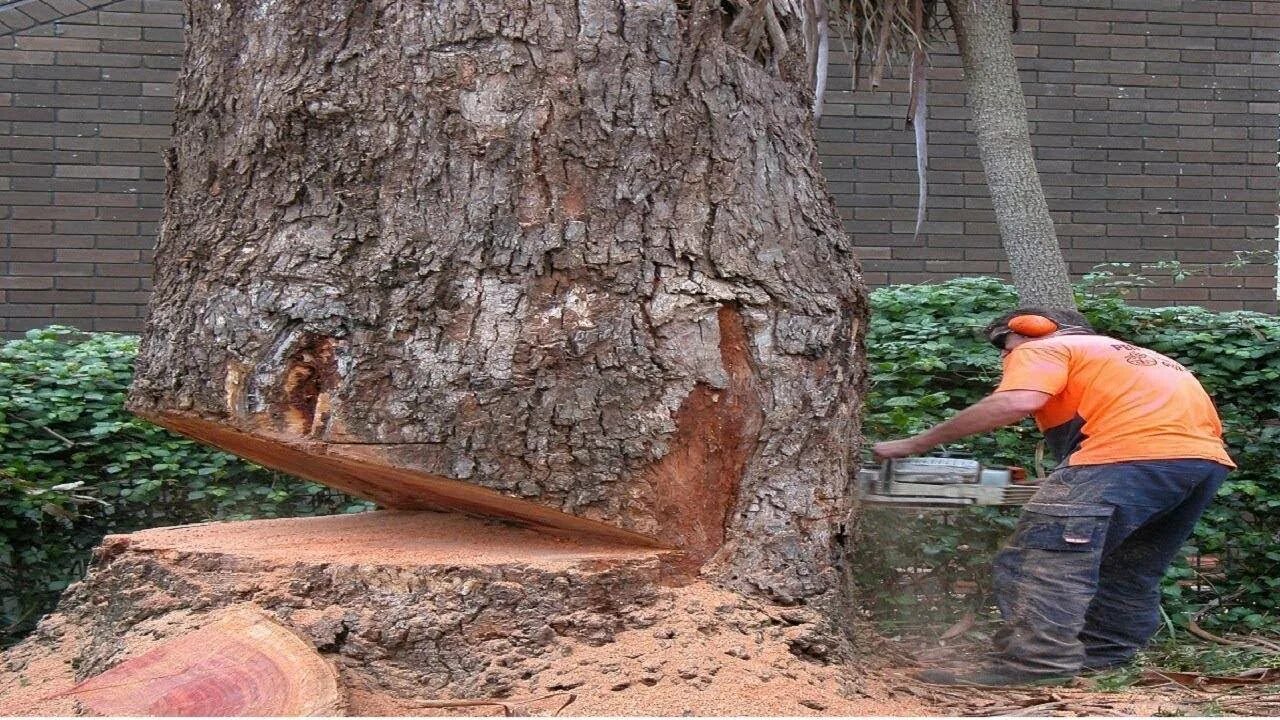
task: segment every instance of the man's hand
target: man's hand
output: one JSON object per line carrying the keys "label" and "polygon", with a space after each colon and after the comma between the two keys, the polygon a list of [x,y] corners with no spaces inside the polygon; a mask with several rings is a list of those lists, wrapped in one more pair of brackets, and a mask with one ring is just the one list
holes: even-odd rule
{"label": "man's hand", "polygon": [[1042,407],[1050,397],[1048,393],[1032,390],[1010,390],[995,393],[964,409],[951,418],[914,436],[899,440],[877,443],[873,448],[874,455],[883,459],[905,457],[922,454],[932,448],[974,434],[987,431],[1018,421]]}
{"label": "man's hand", "polygon": [[907,457],[920,454],[930,449],[933,445],[920,441],[917,436],[898,440],[876,443],[873,447],[873,452],[877,458],[886,459]]}

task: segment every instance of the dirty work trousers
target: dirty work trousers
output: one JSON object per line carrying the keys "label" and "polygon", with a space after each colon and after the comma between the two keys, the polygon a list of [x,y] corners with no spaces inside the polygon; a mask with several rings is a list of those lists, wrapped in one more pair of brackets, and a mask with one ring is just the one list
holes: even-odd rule
{"label": "dirty work trousers", "polygon": [[1044,676],[1065,675],[1124,663],[1143,647],[1159,626],[1159,582],[1227,474],[1229,468],[1209,460],[1179,459],[1065,467],[1052,472],[1026,506],[1012,537],[993,562],[996,601],[1005,622],[995,639],[996,660],[1022,672]]}

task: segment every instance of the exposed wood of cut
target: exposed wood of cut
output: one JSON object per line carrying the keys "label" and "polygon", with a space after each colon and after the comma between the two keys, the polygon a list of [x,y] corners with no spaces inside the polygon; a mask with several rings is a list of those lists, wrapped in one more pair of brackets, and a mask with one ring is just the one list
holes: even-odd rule
{"label": "exposed wood of cut", "polygon": [[840,523],[850,512],[850,462],[857,440],[866,298],[851,243],[824,185],[813,138],[801,3],[772,3],[768,46],[727,31],[740,4],[662,0],[406,0],[399,2],[280,0],[190,0],[187,62],[178,86],[165,213],[156,254],[156,285],[130,400],[133,411],[195,437],[396,507],[447,507],[575,529],[615,527],[614,536],[679,548],[711,580],[788,603],[839,594]]}
{"label": "exposed wood of cut", "polygon": [[328,716],[342,713],[343,705],[334,669],[301,637],[250,608],[233,608],[217,615],[210,624],[151,649],[73,687],[63,694],[74,697],[95,713],[114,716]]}
{"label": "exposed wood of cut", "polygon": [[659,558],[673,563],[677,554],[574,534],[554,534],[454,513],[395,511],[380,511],[319,517],[206,523],[144,530],[123,536],[110,536],[103,546],[103,552],[168,553],[176,552],[209,555],[273,564],[310,564],[335,567],[347,565],[424,569],[457,567],[534,566],[544,570],[567,569],[585,563],[623,562]]}
{"label": "exposed wood of cut", "polygon": [[318,442],[267,433],[248,433],[214,422],[173,414],[143,414],[149,419],[172,430],[204,441],[263,465],[304,477],[376,502],[387,508],[403,510],[454,510],[502,517],[569,531],[618,540],[641,546],[658,547],[662,544],[653,538],[605,523],[577,516],[476,485],[426,473],[416,468],[402,466],[394,455],[377,446]]}

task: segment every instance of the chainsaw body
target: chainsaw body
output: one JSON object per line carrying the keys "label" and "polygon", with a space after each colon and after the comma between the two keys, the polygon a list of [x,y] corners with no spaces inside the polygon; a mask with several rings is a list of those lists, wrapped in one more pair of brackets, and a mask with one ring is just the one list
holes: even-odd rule
{"label": "chainsaw body", "polygon": [[927,456],[886,460],[882,465],[863,467],[858,474],[858,483],[862,501],[871,504],[905,507],[958,507],[975,505],[998,506],[1017,506],[1026,503],[1038,488],[1025,483],[1025,471],[1015,467],[985,467],[975,459],[958,457]]}

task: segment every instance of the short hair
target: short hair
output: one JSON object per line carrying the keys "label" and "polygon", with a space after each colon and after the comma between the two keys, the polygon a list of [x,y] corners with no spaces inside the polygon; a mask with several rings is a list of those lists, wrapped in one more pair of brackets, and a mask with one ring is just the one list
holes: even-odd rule
{"label": "short hair", "polygon": [[1056,323],[1062,331],[1072,334],[1098,334],[1085,316],[1074,309],[1041,307],[1037,306],[1023,306],[998,317],[985,327],[984,332],[985,337],[990,340],[996,337],[1010,332],[1008,325],[1009,320],[1020,315],[1036,315],[1048,318]]}

